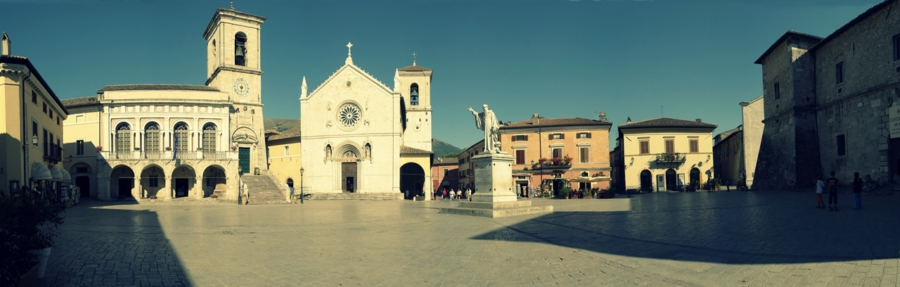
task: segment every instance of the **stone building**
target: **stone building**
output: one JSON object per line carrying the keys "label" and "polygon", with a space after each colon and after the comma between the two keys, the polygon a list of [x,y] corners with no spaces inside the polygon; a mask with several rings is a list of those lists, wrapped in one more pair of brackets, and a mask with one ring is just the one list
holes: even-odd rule
{"label": "stone building", "polygon": [[760,144],[764,127],[763,121],[764,117],[764,97],[760,96],[748,102],[740,102],[742,113],[742,137],[743,141],[742,156],[744,164],[741,171],[745,177],[745,183],[747,187],[752,187],[754,183],[755,174],[759,152]]}
{"label": "stone building", "polygon": [[69,173],[61,168],[65,157],[61,144],[65,134],[61,123],[67,119],[68,112],[50,86],[27,57],[11,55],[11,40],[5,32],[0,37],[0,99],[0,109],[4,114],[0,123],[0,193],[7,195],[11,192],[21,192],[23,186],[33,187],[47,193],[57,192],[70,181]]}
{"label": "stone building", "polygon": [[627,122],[618,126],[616,166],[613,166],[617,190],[632,190],[645,192],[675,190],[683,190],[691,186],[695,187],[714,177],[713,168],[714,164],[712,144],[712,133],[716,125],[703,122],[699,119],[692,121],[668,118],[657,118],[632,122],[629,117]]}
{"label": "stone building", "polygon": [[432,182],[433,186],[433,190],[438,191],[445,189],[451,189],[458,188],[459,184],[458,165],[457,159],[453,158],[448,158],[438,157],[433,161],[431,169],[432,169],[431,173],[433,178]]}
{"label": "stone building", "polygon": [[307,93],[307,87],[305,77],[302,82],[300,100],[301,114],[302,165],[304,169],[304,189],[313,194],[353,197],[378,197],[403,196],[410,200],[417,193],[429,201],[432,189],[431,162],[433,154],[431,144],[432,132],[431,111],[431,93],[432,70],[415,64],[395,70],[394,89],[389,88],[353,63],[351,50],[352,44],[347,44],[348,54],[343,65],[311,93]]}
{"label": "stone building", "polygon": [[606,189],[611,169],[609,155],[609,133],[612,123],[606,120],[605,112],[600,114],[598,119],[575,118],[544,118],[534,113],[530,119],[503,125],[499,128],[501,150],[513,156],[513,183],[520,194],[529,187],[538,190],[543,186],[557,192],[572,179],[579,178],[603,179],[604,181],[572,183],[572,190]]}
{"label": "stone building", "polygon": [[714,136],[713,155],[716,178],[720,179],[722,184],[736,185],[745,176],[742,174],[744,163],[744,152],[743,126],[739,126],[735,128],[721,133]]}
{"label": "stone building", "polygon": [[261,97],[260,40],[260,27],[266,18],[230,9],[217,9],[202,35],[206,41],[208,69],[205,85],[167,85],[163,84],[109,85],[99,90],[95,96],[65,100],[66,105],[74,111],[63,125],[69,132],[65,138],[66,149],[75,150],[78,157],[66,163],[66,168],[76,173],[76,184],[90,186],[90,196],[102,200],[121,198],[157,198],[161,199],[218,197],[225,199],[237,199],[239,191],[238,182],[239,173],[248,174],[247,180],[252,180],[254,175],[265,178],[268,174],[266,160]]}
{"label": "stone building", "polygon": [[900,15],[891,12],[900,8],[899,0],[887,0],[872,7],[824,38],[789,30],[770,46],[755,63],[762,65],[765,115],[757,166],[755,187],[774,189],[812,186],[815,175],[836,171],[838,178],[849,180],[854,172],[884,178],[900,173],[900,140],[896,140],[900,133],[891,133],[890,110],[897,109],[895,102],[900,96],[900,81],[896,76],[900,71]]}
{"label": "stone building", "polygon": [[268,169],[276,178],[280,180],[280,184],[290,189],[294,189],[295,193],[299,194],[302,182],[302,175],[299,170],[302,168],[301,153],[301,132],[300,127],[295,127],[281,132],[271,131],[266,133],[266,141],[268,164]]}
{"label": "stone building", "polygon": [[474,172],[474,165],[471,159],[480,153],[484,150],[484,141],[483,139],[466,148],[457,155],[458,167],[458,175],[459,179],[458,181],[459,189],[474,188],[475,179]]}

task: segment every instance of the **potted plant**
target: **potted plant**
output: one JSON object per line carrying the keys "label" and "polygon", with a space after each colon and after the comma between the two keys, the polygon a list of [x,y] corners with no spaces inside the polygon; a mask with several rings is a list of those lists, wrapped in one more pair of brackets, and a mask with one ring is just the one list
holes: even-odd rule
{"label": "potted plant", "polygon": [[99,146],[96,146],[97,151],[100,152],[103,150],[103,146],[101,145],[97,145]]}
{"label": "potted plant", "polygon": [[552,165],[554,166],[558,166],[562,160],[562,159],[558,157],[555,157],[551,159]]}
{"label": "potted plant", "polygon": [[171,151],[172,149],[170,146],[166,146],[165,149],[167,151]]}
{"label": "potted plant", "polygon": [[232,147],[231,145],[231,150],[234,151],[238,150],[237,149],[237,146],[233,145]]}
{"label": "potted plant", "polygon": [[[60,215],[64,210],[65,206],[55,204],[35,193],[27,191],[23,194],[7,195],[0,194],[0,248],[0,252],[6,260],[0,260],[0,286],[16,286],[21,280],[31,282],[43,276],[42,272],[46,265],[46,260],[53,245],[53,240],[56,235],[56,227],[63,222],[64,218]],[[25,273],[31,273],[31,278],[24,278]],[[33,276],[36,269],[36,277]]]}
{"label": "potted plant", "polygon": [[564,186],[560,191],[560,196],[563,196],[567,201],[572,193],[572,191],[568,186]]}

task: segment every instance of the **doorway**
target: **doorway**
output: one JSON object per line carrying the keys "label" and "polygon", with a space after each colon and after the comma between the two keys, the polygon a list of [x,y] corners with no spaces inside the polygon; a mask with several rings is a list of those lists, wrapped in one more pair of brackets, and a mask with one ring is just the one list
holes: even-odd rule
{"label": "doorway", "polygon": [[344,162],[341,164],[342,178],[343,178],[342,183],[342,191],[351,193],[355,191],[356,187],[355,178],[357,174],[357,162]]}
{"label": "doorway", "polygon": [[85,198],[89,198],[90,196],[90,181],[89,177],[85,176],[78,176],[75,180],[75,185],[80,188],[81,197]]}
{"label": "doorway", "polygon": [[121,199],[127,198],[132,196],[131,191],[133,187],[133,178],[119,178],[118,183],[118,197]]}
{"label": "doorway", "polygon": [[690,176],[689,181],[690,179],[690,185],[696,189],[699,189],[701,180],[700,175],[700,170],[696,168],[692,168],[690,172]]}
{"label": "doorway", "polygon": [[175,180],[175,184],[176,198],[178,197],[182,197],[187,196],[188,193],[189,179],[185,178],[176,178]]}
{"label": "doorway", "polygon": [[645,170],[641,172],[640,177],[640,191],[643,192],[652,192],[652,177],[651,172],[647,171],[649,170]]}
{"label": "doorway", "polygon": [[251,174],[250,167],[250,148],[241,147],[240,149],[239,147],[239,168],[241,169],[241,173],[250,174]]}
{"label": "doorway", "polygon": [[665,178],[667,189],[668,190],[673,191],[677,191],[678,189],[676,172],[672,169],[669,169],[666,171]]}

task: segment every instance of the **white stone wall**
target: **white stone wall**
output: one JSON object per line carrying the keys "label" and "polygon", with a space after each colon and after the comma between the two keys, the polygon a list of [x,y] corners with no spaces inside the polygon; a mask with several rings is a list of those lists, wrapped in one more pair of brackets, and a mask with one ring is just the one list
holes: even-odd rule
{"label": "white stone wall", "polygon": [[742,111],[743,137],[744,168],[746,177],[746,182],[747,186],[752,186],[755,175],[756,166],[764,127],[763,119],[765,118],[764,107],[764,98],[761,96],[749,102],[745,102],[741,103]]}

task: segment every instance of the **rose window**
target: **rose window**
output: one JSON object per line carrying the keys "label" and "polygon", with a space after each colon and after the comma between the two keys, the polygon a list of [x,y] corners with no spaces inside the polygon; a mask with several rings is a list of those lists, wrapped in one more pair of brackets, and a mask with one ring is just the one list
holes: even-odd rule
{"label": "rose window", "polygon": [[352,104],[348,104],[341,107],[338,111],[338,119],[341,124],[346,127],[352,127],[356,125],[359,121],[360,115],[360,111],[358,107]]}

